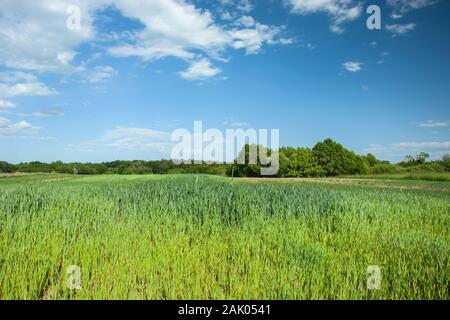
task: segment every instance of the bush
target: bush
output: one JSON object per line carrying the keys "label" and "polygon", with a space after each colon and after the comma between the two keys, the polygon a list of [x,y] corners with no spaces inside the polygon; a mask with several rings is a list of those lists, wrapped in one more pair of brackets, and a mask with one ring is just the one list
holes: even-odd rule
{"label": "bush", "polygon": [[399,171],[394,165],[387,163],[379,163],[369,168],[369,174],[391,174],[395,173]]}
{"label": "bush", "polygon": [[407,172],[432,172],[441,173],[446,171],[446,170],[445,166],[440,163],[436,162],[429,162],[431,163],[422,164],[413,166],[406,169]]}

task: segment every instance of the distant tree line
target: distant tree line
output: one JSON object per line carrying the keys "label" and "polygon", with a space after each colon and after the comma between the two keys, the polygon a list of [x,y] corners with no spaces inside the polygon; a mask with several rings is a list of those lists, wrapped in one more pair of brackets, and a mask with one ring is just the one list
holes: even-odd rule
{"label": "distant tree line", "polygon": [[58,161],[50,163],[36,162],[21,163],[17,164],[11,164],[0,160],[0,173],[13,173],[17,172],[26,173],[50,173],[73,174],[85,175],[96,174],[118,174],[122,175],[141,174],[159,174],[192,173],[199,174],[226,175],[226,169],[228,165],[220,164],[209,165],[205,163],[200,165],[186,164],[176,165],[170,160],[144,161],[137,160],[133,161],[116,161],[100,163],[65,163]]}
{"label": "distant tree line", "polygon": [[[446,153],[440,161],[428,161],[430,155],[426,153],[420,153],[415,156],[406,156],[404,161],[394,165],[387,161],[381,161],[371,154],[365,155],[359,155],[329,138],[316,144],[312,149],[306,148],[283,147],[278,150],[279,166],[278,177],[325,177],[347,175],[395,173],[401,171],[417,171],[450,172],[450,155]],[[91,174],[119,174],[123,175],[136,174],[204,174],[240,177],[258,177],[261,173],[261,168],[266,162],[258,158],[255,164],[250,164],[250,151],[252,147],[260,154],[266,154],[270,157],[273,151],[257,145],[245,145],[234,163],[226,164],[186,164],[176,165],[172,160],[144,161],[116,161],[100,163],[65,163],[58,161],[50,163],[34,162],[11,164],[0,160],[0,173],[12,173],[16,172],[31,173],[57,173],[86,175]]]}

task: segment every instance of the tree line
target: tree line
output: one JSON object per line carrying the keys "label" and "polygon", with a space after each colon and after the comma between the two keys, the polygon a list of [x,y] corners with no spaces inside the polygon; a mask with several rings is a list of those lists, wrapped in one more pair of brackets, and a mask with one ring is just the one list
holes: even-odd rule
{"label": "tree line", "polygon": [[[408,155],[403,162],[395,164],[377,159],[373,154],[359,155],[331,139],[327,139],[316,144],[312,149],[306,148],[283,147],[278,150],[279,166],[278,177],[325,177],[346,175],[395,173],[403,169],[439,172],[450,172],[450,157],[447,153],[440,161],[428,161],[430,155],[422,152],[415,156]],[[224,164],[186,164],[176,165],[172,160],[143,161],[139,160],[133,161],[117,161],[98,163],[66,163],[59,161],[50,163],[34,162],[11,164],[0,160],[0,173],[12,173],[16,172],[31,173],[95,174],[119,174],[123,175],[132,174],[198,174],[225,175],[237,177],[259,177],[263,165],[260,158],[255,164],[249,164],[250,150],[253,146],[256,150],[263,148],[262,154],[272,155],[272,151],[261,146],[251,145],[245,145],[234,163]]]}
{"label": "tree line", "polygon": [[[278,177],[329,177],[347,175],[363,175],[386,174],[400,173],[405,171],[436,172],[450,172],[450,154],[444,155],[441,161],[428,161],[430,155],[426,153],[422,152],[415,156],[409,155],[405,157],[405,160],[397,164],[393,164],[388,161],[379,160],[373,154],[359,155],[331,139],[327,139],[316,144],[312,149],[306,148],[283,147],[278,150],[279,162],[279,166]],[[237,161],[227,169],[227,174],[239,177],[258,177],[260,174],[261,163],[253,164],[248,165],[251,146],[246,145],[241,152],[239,158],[245,157],[246,164],[242,165]],[[266,153],[271,155],[271,150],[262,150],[262,154]],[[258,148],[265,148],[262,146],[255,146]]]}

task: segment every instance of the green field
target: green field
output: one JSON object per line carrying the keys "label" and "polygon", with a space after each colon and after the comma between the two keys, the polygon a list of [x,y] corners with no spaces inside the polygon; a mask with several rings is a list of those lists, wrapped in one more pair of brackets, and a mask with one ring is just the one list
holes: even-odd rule
{"label": "green field", "polygon": [[[267,180],[237,179],[203,176],[103,176],[22,175],[0,177],[0,299],[449,299],[450,199],[450,182],[442,181],[322,179]],[[68,267],[73,265],[81,267],[81,290],[67,289]],[[381,271],[380,289],[368,290],[368,266],[379,266]]]}

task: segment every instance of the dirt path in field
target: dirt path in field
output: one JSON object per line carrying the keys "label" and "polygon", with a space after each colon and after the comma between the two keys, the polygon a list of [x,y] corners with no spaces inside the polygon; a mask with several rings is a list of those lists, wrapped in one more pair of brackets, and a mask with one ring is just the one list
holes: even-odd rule
{"label": "dirt path in field", "polygon": [[0,173],[0,179],[2,178],[6,178],[17,177],[30,176],[34,174],[28,173]]}

